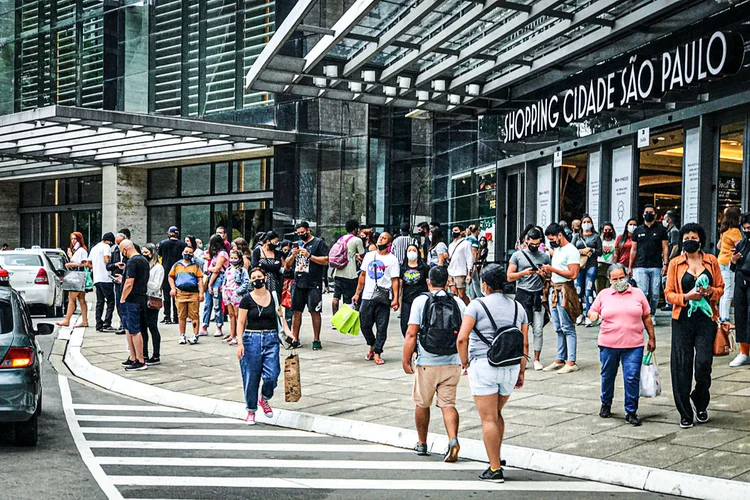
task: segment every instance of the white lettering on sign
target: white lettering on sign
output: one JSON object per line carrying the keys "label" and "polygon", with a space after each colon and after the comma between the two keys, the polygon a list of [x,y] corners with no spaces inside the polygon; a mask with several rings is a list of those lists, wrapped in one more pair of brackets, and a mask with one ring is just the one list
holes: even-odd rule
{"label": "white lettering on sign", "polygon": [[505,115],[503,122],[505,134],[504,142],[511,142],[549,131],[560,125],[566,125],[590,118],[617,106],[623,107],[652,98],[662,98],[666,92],[677,90],[707,79],[738,73],[744,61],[744,40],[739,33],[718,31],[709,37],[693,41],[661,54],[656,60],[634,56],[629,58],[627,66],[606,75],[600,76],[555,95],[545,98]]}

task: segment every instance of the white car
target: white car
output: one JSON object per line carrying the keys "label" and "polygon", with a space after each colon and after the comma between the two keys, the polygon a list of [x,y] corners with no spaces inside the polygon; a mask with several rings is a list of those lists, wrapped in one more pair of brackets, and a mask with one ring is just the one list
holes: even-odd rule
{"label": "white car", "polygon": [[43,250],[18,248],[14,250],[0,251],[0,267],[8,271],[11,285],[22,297],[31,309],[41,310],[48,317],[56,317],[64,315],[63,305],[64,301],[64,294],[61,283],[58,277],[58,271]]}

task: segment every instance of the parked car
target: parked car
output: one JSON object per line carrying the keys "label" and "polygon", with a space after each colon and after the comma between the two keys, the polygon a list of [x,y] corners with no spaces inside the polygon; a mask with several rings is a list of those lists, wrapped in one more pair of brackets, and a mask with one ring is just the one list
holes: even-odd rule
{"label": "parked car", "polygon": [[20,249],[0,251],[0,266],[9,273],[11,286],[21,295],[30,308],[49,317],[58,317],[64,315],[64,294],[59,276],[64,274],[64,270],[57,269],[42,249]]}
{"label": "parked car", "polygon": [[[67,253],[63,250],[59,248],[41,248],[45,253],[52,263],[59,280],[61,287],[65,273],[67,269],[65,265],[70,262]],[[68,294],[64,293],[62,316],[64,315],[68,304]],[[33,246],[32,249],[40,249],[40,246]]]}
{"label": "parked car", "polygon": [[41,362],[43,354],[36,339],[36,335],[49,335],[55,330],[53,324],[41,323],[34,329],[29,308],[19,293],[11,287],[8,272],[0,269],[0,424],[10,424],[14,425],[15,443],[24,446],[36,446],[38,439],[38,425],[37,420],[42,411],[42,385]]}

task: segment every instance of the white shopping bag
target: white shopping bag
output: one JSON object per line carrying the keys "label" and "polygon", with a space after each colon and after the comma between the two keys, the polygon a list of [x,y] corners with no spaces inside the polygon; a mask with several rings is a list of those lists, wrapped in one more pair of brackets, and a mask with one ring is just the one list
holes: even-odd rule
{"label": "white shopping bag", "polygon": [[661,384],[657,365],[653,353],[649,352],[644,356],[640,373],[640,397],[652,398],[661,395]]}

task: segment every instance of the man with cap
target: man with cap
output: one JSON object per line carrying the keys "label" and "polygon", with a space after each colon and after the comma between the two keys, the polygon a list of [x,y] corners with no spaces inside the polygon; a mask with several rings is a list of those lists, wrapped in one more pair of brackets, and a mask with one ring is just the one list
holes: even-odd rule
{"label": "man with cap", "polygon": [[[111,324],[115,305],[114,286],[110,274],[107,269],[107,265],[110,261],[112,250],[112,246],[115,241],[115,235],[111,232],[107,232],[102,237],[101,241],[93,247],[90,251],[88,260],[91,262],[94,286],[96,291],[96,330],[100,331],[113,329]],[[106,315],[102,318],[104,311],[106,301]]]}
{"label": "man with cap", "polygon": [[[170,270],[182,257],[183,250],[187,244],[179,238],[179,230],[175,225],[168,228],[168,238],[162,241],[159,245],[159,255],[162,260],[162,265],[165,270]],[[161,323],[170,324],[178,322],[178,314],[176,304],[170,295],[171,290],[171,286],[168,279],[168,272],[166,272],[162,286],[163,296],[164,319]]]}

